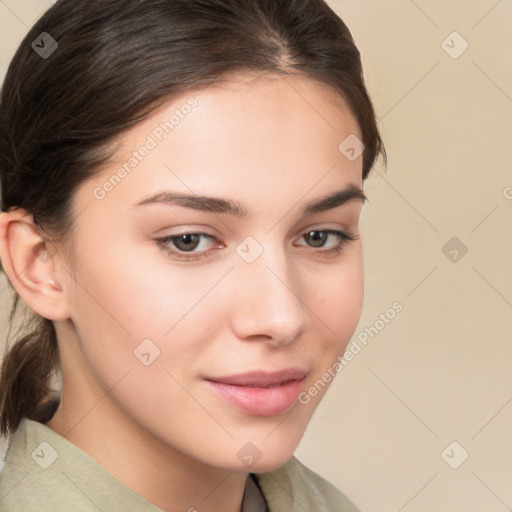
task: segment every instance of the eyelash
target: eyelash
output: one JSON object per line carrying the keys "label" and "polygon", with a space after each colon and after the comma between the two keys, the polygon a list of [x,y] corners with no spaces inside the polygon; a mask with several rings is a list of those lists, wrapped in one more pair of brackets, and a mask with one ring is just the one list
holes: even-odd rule
{"label": "eyelash", "polygon": [[[196,261],[209,256],[208,251],[204,251],[199,253],[189,253],[178,250],[171,249],[169,243],[183,236],[188,235],[197,235],[202,236],[215,241],[215,237],[205,232],[200,231],[196,232],[190,231],[155,239],[158,246],[169,255],[177,257],[184,261]],[[341,231],[329,229],[315,229],[307,232],[302,236],[313,233],[324,233],[336,236],[338,240],[337,244],[329,250],[317,251],[323,254],[334,255],[339,254],[343,249],[345,245],[360,238],[359,236],[347,231]]]}

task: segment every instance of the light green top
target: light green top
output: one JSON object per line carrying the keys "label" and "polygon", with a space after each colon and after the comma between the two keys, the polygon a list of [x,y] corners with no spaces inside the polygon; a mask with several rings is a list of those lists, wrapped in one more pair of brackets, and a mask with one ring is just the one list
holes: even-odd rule
{"label": "light green top", "polygon": [[[159,508],[115,478],[91,456],[42,423],[24,418],[15,434],[7,450],[4,467],[0,474],[0,512],[163,512]],[[328,482],[293,457],[285,465],[271,472],[250,474],[258,484],[267,503],[269,512],[360,512],[353,503]],[[253,499],[257,495],[261,496],[254,485],[249,489],[251,482],[246,489]],[[253,504],[247,507],[246,511],[261,510]]]}

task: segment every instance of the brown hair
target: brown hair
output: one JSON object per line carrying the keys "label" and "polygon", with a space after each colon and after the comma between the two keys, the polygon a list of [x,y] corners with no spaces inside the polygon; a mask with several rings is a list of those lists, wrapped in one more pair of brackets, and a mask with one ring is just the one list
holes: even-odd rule
{"label": "brown hair", "polygon": [[[37,226],[55,238],[69,235],[73,222],[69,207],[74,193],[83,181],[94,175],[113,153],[112,144],[122,132],[144,119],[175,95],[197,88],[231,72],[250,71],[305,74],[331,86],[343,96],[359,124],[365,149],[363,155],[363,180],[367,177],[379,154],[386,156],[379,133],[373,108],[364,83],[360,54],[347,27],[323,0],[94,0],[59,0],[38,21],[24,38],[9,66],[0,96],[0,161],[2,210],[21,207],[32,214]],[[54,326],[50,320],[32,314],[34,325],[5,353],[0,378],[0,434],[10,437],[24,417],[45,423],[52,417],[59,400],[51,400],[51,384],[60,367],[58,346]],[[51,40],[42,32],[49,34],[59,46],[44,56],[36,48],[52,49]],[[11,314],[12,323],[18,301],[16,296]]]}

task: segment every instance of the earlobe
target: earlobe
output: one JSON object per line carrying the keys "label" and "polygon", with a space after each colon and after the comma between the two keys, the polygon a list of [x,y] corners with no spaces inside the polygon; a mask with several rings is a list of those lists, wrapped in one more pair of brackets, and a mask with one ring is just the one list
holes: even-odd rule
{"label": "earlobe", "polygon": [[28,306],[43,317],[52,320],[64,320],[69,318],[69,309],[66,294],[64,288],[56,276],[57,265],[61,262],[52,244],[45,240],[34,223],[33,216],[21,208],[0,214],[0,256],[3,268],[13,286]]}

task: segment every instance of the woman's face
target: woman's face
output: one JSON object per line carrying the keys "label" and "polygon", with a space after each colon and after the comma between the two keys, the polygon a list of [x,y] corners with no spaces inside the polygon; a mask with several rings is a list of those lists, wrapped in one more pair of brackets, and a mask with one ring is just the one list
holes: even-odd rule
{"label": "woman's face", "polygon": [[[356,143],[354,152],[338,149],[347,136],[352,143],[361,137],[357,123],[336,92],[308,78],[272,75],[253,80],[238,76],[237,80],[215,84],[201,91],[186,93],[156,111],[150,118],[124,134],[114,160],[97,177],[81,185],[74,198],[73,210],[76,216],[64,278],[71,319],[57,324],[63,369],[64,389],[62,408],[75,412],[78,421],[101,398],[104,424],[112,420],[122,439],[150,439],[161,455],[174,453],[216,467],[258,472],[281,466],[294,452],[315,409],[327,389],[341,356],[359,321],[363,295],[362,251],[358,228],[363,202],[357,192],[362,186],[362,157]],[[338,200],[311,206],[338,192]],[[352,234],[356,239],[345,242],[343,233]]]}

